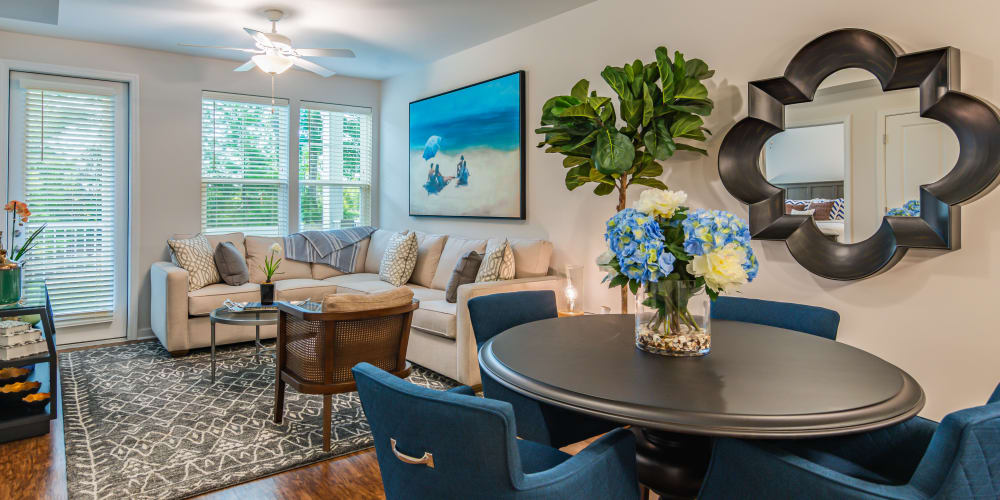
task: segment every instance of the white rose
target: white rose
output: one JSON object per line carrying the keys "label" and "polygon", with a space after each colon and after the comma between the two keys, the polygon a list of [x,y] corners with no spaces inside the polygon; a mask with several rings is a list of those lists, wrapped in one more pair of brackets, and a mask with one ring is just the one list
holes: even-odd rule
{"label": "white rose", "polygon": [[651,189],[642,192],[638,200],[634,203],[633,208],[646,214],[668,218],[672,217],[677,209],[687,201],[687,194],[683,191],[676,191]]}
{"label": "white rose", "polygon": [[737,243],[729,243],[723,247],[693,258],[689,263],[687,269],[692,275],[704,277],[707,286],[720,293],[726,293],[733,292],[748,281],[748,277],[743,265],[747,258],[745,249]]}

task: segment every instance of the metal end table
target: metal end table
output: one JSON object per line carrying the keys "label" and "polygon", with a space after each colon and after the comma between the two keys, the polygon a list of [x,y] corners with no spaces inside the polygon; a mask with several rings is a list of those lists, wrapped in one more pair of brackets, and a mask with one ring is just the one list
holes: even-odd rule
{"label": "metal end table", "polygon": [[[255,351],[252,355],[259,364],[261,354],[273,354],[275,350],[271,348],[266,348],[261,344],[260,333],[260,325],[277,325],[279,315],[277,309],[271,310],[255,310],[235,312],[223,307],[221,307],[212,311],[210,315],[211,333],[211,381],[214,385],[216,372],[216,323],[238,326],[255,326]],[[234,358],[247,356],[232,356]]]}

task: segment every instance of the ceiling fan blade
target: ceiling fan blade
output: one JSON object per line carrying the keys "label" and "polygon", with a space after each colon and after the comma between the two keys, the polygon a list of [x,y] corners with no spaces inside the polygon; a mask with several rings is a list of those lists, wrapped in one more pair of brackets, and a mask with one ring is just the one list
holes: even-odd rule
{"label": "ceiling fan blade", "polygon": [[179,43],[178,45],[180,46],[198,48],[239,51],[249,53],[261,53],[262,51],[255,49],[242,48],[230,47],[217,46],[203,45],[193,44]]}
{"label": "ceiling fan blade", "polygon": [[307,48],[303,49],[295,49],[299,56],[316,57],[330,57],[353,58],[355,57],[355,53],[348,49],[328,49]]}
{"label": "ceiling fan blade", "polygon": [[256,67],[256,65],[253,60],[249,61],[248,61],[242,65],[234,69],[235,72],[243,72],[251,70]]}
{"label": "ceiling fan blade", "polygon": [[259,44],[265,47],[273,47],[272,43],[265,34],[259,31],[248,28],[244,28],[245,31]]}
{"label": "ceiling fan blade", "polygon": [[328,77],[335,74],[334,72],[324,67],[310,61],[297,57],[291,57],[295,65],[315,73],[324,77]]}

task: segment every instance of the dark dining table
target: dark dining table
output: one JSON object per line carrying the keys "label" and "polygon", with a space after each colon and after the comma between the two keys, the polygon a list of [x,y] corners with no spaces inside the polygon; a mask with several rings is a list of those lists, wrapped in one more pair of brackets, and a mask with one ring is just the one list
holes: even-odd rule
{"label": "dark dining table", "polygon": [[885,427],[912,418],[922,409],[925,399],[922,388],[909,374],[885,360],[849,345],[790,330],[751,323],[712,320],[711,352],[702,357],[670,357],[641,351],[634,346],[634,315],[592,315],[535,321],[512,328],[487,341],[479,351],[481,370],[512,390],[539,401],[631,426],[637,438],[637,457],[639,480],[665,498],[693,498],[697,493],[709,462],[713,438],[782,439],[813,438],[858,433]]}

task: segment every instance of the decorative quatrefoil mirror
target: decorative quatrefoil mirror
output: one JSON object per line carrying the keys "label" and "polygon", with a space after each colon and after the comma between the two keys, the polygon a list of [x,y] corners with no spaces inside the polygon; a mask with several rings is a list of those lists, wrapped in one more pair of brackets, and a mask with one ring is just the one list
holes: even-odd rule
{"label": "decorative quatrefoil mirror", "polygon": [[887,38],[859,28],[828,32],[804,46],[790,61],[783,76],[749,83],[749,116],[736,123],[723,140],[719,155],[719,173],[729,193],[749,205],[750,228],[753,239],[784,240],[792,256],[810,272],[830,279],[853,280],[868,277],[889,269],[911,248],[960,249],[960,206],[990,191],[1000,175],[1000,116],[990,104],[960,91],[959,49],[949,47],[906,54]]}

